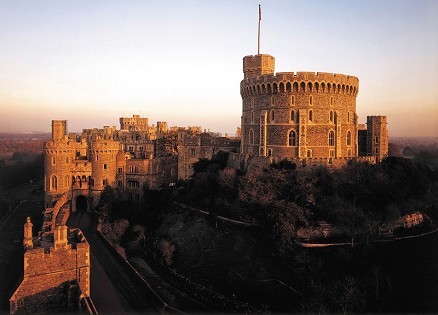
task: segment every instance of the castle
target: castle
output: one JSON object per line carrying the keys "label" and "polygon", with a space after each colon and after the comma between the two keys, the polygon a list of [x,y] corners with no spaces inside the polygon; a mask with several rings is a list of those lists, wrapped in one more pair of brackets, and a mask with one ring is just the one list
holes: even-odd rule
{"label": "castle", "polygon": [[[317,165],[340,166],[352,159],[364,159],[375,163],[388,155],[388,137],[386,116],[368,116],[366,125],[359,124],[356,112],[356,99],[359,89],[358,77],[338,74],[305,72],[275,73],[275,58],[269,55],[244,56],[243,63],[244,78],[239,86],[242,99],[241,127],[236,138],[220,137],[197,127],[169,127],[165,121],[151,126],[148,119],[135,115],[131,118],[120,118],[120,128],[105,126],[101,129],[84,129],[81,134],[67,133],[67,120],[52,120],[52,139],[45,143],[44,197],[46,210],[40,239],[33,239],[30,219],[25,225],[25,265],[23,281],[10,300],[11,313],[40,311],[44,312],[50,309],[50,304],[63,305],[58,311],[70,311],[78,309],[78,303],[83,303],[86,310],[93,306],[89,298],[89,245],[79,230],[68,231],[65,225],[71,211],[90,210],[97,204],[100,195],[107,185],[113,187],[118,197],[135,201],[141,200],[144,187],[155,189],[172,186],[179,180],[189,179],[193,174],[193,164],[201,158],[210,158],[219,151],[229,152],[229,166],[241,169],[248,169],[248,164],[256,162],[269,163],[281,159],[287,159],[303,165]],[[60,291],[63,298],[54,300],[44,299],[44,293],[57,297]]]}
{"label": "castle", "polygon": [[[356,99],[359,89],[359,81],[357,77],[333,73],[295,72],[274,73],[275,69],[275,60],[273,56],[263,54],[252,56],[244,56],[243,61],[244,78],[241,82],[240,89],[242,104],[241,131],[242,129],[241,153],[248,156],[285,158],[298,161],[307,160],[318,160],[331,164],[338,159],[349,159],[361,156],[371,156],[378,160],[388,155],[388,138],[385,116],[368,116],[366,129],[362,124],[360,131],[366,130],[365,137],[359,138],[358,117],[356,113]],[[360,152],[359,145],[365,147]]]}
{"label": "castle", "polygon": [[239,168],[248,166],[248,161],[273,161],[286,158],[297,163],[313,165],[341,166],[351,159],[359,159],[376,162],[388,155],[388,137],[386,116],[368,116],[366,125],[359,124],[356,109],[356,99],[359,89],[358,77],[334,73],[290,72],[275,73],[275,58],[269,55],[244,56],[243,63],[244,78],[241,82],[240,89],[242,100],[241,137],[232,138],[215,136],[199,127],[170,127],[163,121],[151,126],[148,119],[135,115],[131,118],[120,118],[120,128],[105,126],[101,129],[84,129],[81,134],[67,133],[67,120],[56,120],[52,121],[52,139],[45,143],[45,172],[44,187],[46,208],[52,207],[61,196],[68,195],[73,211],[81,207],[89,209],[97,203],[100,194],[107,185],[114,187],[119,197],[135,201],[140,201],[144,185],[153,189],[175,184],[179,180],[186,180],[193,175],[192,165],[201,158],[210,158],[219,151],[234,152],[230,165]]}
{"label": "castle", "polygon": [[[52,139],[46,142],[44,147],[45,159],[45,176],[44,180],[45,208],[57,208],[55,204],[62,197],[71,202],[71,209],[75,211],[81,208],[85,210],[89,209],[98,202],[100,194],[107,185],[114,187],[119,197],[135,201],[140,201],[144,186],[154,189],[175,184],[179,180],[184,180],[193,175],[192,165],[200,158],[210,158],[220,150],[238,152],[241,140],[225,137],[215,136],[206,131],[202,132],[200,127],[178,127],[168,128],[166,122],[158,122],[156,126],[149,126],[148,119],[135,115],[131,118],[120,118],[120,131],[113,127],[106,126],[102,129],[84,129],[82,134],[67,133],[67,120],[52,120]],[[54,211],[53,221],[58,213]],[[63,206],[59,203],[58,208]]]}

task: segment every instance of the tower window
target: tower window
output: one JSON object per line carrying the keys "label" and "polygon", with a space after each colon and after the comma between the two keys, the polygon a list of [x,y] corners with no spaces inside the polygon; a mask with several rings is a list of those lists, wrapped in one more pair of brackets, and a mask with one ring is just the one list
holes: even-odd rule
{"label": "tower window", "polygon": [[347,136],[346,141],[348,146],[352,145],[351,144],[351,131],[347,131]]}
{"label": "tower window", "polygon": [[379,138],[377,137],[375,137],[375,143],[378,144],[379,142]]}
{"label": "tower window", "polygon": [[104,164],[103,167],[104,170],[107,170],[107,164]]}
{"label": "tower window", "polygon": [[268,149],[267,151],[267,155],[270,156],[272,156],[272,149]]}
{"label": "tower window", "polygon": [[306,154],[307,158],[311,158],[312,156],[312,152],[309,148],[307,151],[307,156]]}
{"label": "tower window", "polygon": [[329,134],[328,138],[329,146],[334,146],[334,131],[330,131]]}
{"label": "tower window", "polygon": [[289,132],[289,140],[288,142],[289,146],[296,146],[297,144],[297,136],[295,131],[293,130]]}
{"label": "tower window", "polygon": [[275,114],[274,110],[271,110],[270,114],[271,118],[271,122],[274,122],[275,118]]}
{"label": "tower window", "polygon": [[254,123],[254,111],[251,111],[251,123]]}
{"label": "tower window", "polygon": [[330,116],[329,114],[330,122],[334,122],[334,115],[333,111],[330,111]]}
{"label": "tower window", "polygon": [[291,117],[290,118],[291,122],[295,122],[295,112],[293,109],[291,112]]}
{"label": "tower window", "polygon": [[314,111],[310,110],[308,115],[309,119],[309,121],[313,121],[313,112]]}
{"label": "tower window", "polygon": [[57,190],[57,177],[54,175],[53,174],[51,181],[51,186],[52,190]]}
{"label": "tower window", "polygon": [[249,131],[249,144],[254,144],[254,132],[251,128]]}
{"label": "tower window", "polygon": [[309,98],[309,104],[312,105],[313,99],[313,98],[311,95]]}

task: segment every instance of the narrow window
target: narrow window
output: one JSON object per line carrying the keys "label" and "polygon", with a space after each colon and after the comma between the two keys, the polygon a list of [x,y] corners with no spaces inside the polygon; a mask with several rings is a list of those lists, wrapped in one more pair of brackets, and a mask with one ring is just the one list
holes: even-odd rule
{"label": "narrow window", "polygon": [[348,146],[351,146],[351,131],[347,131],[347,137],[346,141]]}
{"label": "narrow window", "polygon": [[313,98],[311,95],[309,99],[309,104],[312,105]]}
{"label": "narrow window", "polygon": [[296,146],[297,144],[297,139],[296,132],[293,130],[289,132],[289,146]]}
{"label": "narrow window", "polygon": [[254,123],[254,111],[251,111],[251,123]]}
{"label": "narrow window", "polygon": [[272,156],[272,149],[268,149],[267,151],[267,155],[270,156]]}
{"label": "narrow window", "polygon": [[350,122],[350,113],[348,110],[347,115],[347,122]]}
{"label": "narrow window", "polygon": [[292,109],[290,118],[291,122],[295,122],[295,111],[293,110]]}
{"label": "narrow window", "polygon": [[95,160],[98,161],[99,160],[99,156],[97,154]]}
{"label": "narrow window", "polygon": [[334,120],[334,116],[333,111],[330,111],[330,122],[333,122]]}
{"label": "narrow window", "polygon": [[309,121],[313,121],[313,112],[311,109],[309,112]]}
{"label": "narrow window", "polygon": [[334,146],[334,131],[330,131],[329,134],[328,140],[329,144],[329,146]]}
{"label": "narrow window", "polygon": [[56,164],[56,160],[55,157],[52,157],[52,165],[55,165]]}
{"label": "narrow window", "polygon": [[271,121],[274,122],[275,118],[275,114],[274,110],[271,110]]}
{"label": "narrow window", "polygon": [[66,157],[66,163],[69,163],[69,157]]}
{"label": "narrow window", "polygon": [[52,177],[51,186],[52,190],[57,190],[57,178],[54,174]]}
{"label": "narrow window", "polygon": [[107,164],[104,164],[103,167],[104,170],[107,170]]}
{"label": "narrow window", "polygon": [[312,156],[312,152],[309,148],[309,150],[307,150],[307,158],[311,158]]}
{"label": "narrow window", "polygon": [[376,135],[375,139],[375,143],[378,144],[379,143],[379,139]]}
{"label": "narrow window", "polygon": [[249,144],[254,144],[254,133],[252,129],[250,129],[249,134]]}
{"label": "narrow window", "polygon": [[379,148],[375,148],[375,153],[378,154],[379,152]]}

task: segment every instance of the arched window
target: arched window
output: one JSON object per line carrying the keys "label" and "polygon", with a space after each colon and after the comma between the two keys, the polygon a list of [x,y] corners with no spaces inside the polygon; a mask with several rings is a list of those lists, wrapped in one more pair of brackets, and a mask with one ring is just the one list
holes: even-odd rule
{"label": "arched window", "polygon": [[291,122],[295,122],[296,117],[295,116],[295,111],[293,110],[292,109],[290,118]]}
{"label": "arched window", "polygon": [[289,142],[288,140],[289,146],[296,146],[297,144],[297,136],[295,131],[293,130],[289,132]]}
{"label": "arched window", "polygon": [[103,167],[104,170],[107,170],[107,164],[104,164]]}
{"label": "arched window", "polygon": [[251,128],[249,131],[249,144],[254,144],[254,132]]}
{"label": "arched window", "polygon": [[272,149],[269,148],[267,151],[267,155],[270,156],[272,156]]}
{"label": "arched window", "polygon": [[335,141],[334,140],[335,136],[334,138],[334,131],[329,131],[328,139],[329,145],[330,146],[334,146]]}
{"label": "arched window", "polygon": [[290,92],[289,93],[291,92],[291,83],[289,82],[287,82],[286,87],[286,92]]}
{"label": "arched window", "polygon": [[280,90],[280,93],[284,93],[284,84],[282,81],[279,86]]}
{"label": "arched window", "polygon": [[87,177],[84,175],[83,174],[81,181],[83,182],[87,182]]}
{"label": "arched window", "polygon": [[275,118],[275,114],[274,110],[271,110],[270,114],[271,122],[274,122]]}
{"label": "arched window", "polygon": [[54,174],[51,179],[51,186],[52,190],[57,190],[57,178]]}
{"label": "arched window", "polygon": [[307,158],[311,158],[312,156],[312,152],[309,148],[307,151]]}
{"label": "arched window", "polygon": [[349,130],[348,129],[347,134],[346,141],[348,146],[351,146],[351,131]]}
{"label": "arched window", "polygon": [[330,122],[334,122],[334,115],[333,111],[330,111],[330,116],[329,114],[330,120]]}
{"label": "arched window", "polygon": [[95,160],[98,161],[99,160],[99,156],[97,155],[96,154]]}
{"label": "arched window", "polygon": [[308,116],[309,121],[313,121],[313,112],[314,111],[310,110]]}
{"label": "arched window", "polygon": [[305,82],[301,82],[300,85],[300,91],[305,92],[306,86]]}
{"label": "arched window", "polygon": [[293,90],[294,92],[298,92],[298,84],[299,83],[295,82],[293,84]]}
{"label": "arched window", "polygon": [[312,105],[313,101],[313,99],[311,95],[309,98],[309,104]]}

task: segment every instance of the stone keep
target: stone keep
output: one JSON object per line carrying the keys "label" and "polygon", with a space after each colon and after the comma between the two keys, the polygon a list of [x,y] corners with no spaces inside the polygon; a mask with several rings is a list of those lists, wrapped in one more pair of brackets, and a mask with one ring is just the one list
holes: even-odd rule
{"label": "stone keep", "polygon": [[243,66],[244,78],[241,82],[240,89],[242,100],[242,111],[241,124],[242,128],[241,150],[242,154],[257,156],[274,156],[282,158],[298,159],[311,158],[349,158],[358,156],[356,101],[358,91],[359,81],[357,77],[333,73],[295,72],[274,73],[275,67],[275,58],[269,55],[262,54],[253,56],[247,56],[243,58]]}

